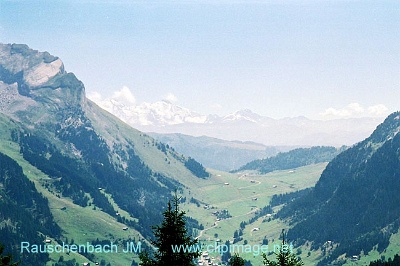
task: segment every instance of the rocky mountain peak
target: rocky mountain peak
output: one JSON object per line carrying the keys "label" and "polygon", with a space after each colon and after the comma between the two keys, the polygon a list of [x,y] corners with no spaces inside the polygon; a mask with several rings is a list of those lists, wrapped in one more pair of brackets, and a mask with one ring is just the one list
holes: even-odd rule
{"label": "rocky mountain peak", "polygon": [[[19,44],[0,44],[0,87],[1,97],[0,108],[10,114],[14,114],[14,118],[21,120],[21,111],[25,114],[37,111],[35,108],[40,108],[44,107],[49,109],[58,110],[68,108],[81,108],[85,102],[84,87],[81,81],[76,78],[74,74],[65,71],[63,62],[57,57],[52,55],[47,52],[41,52],[31,49],[27,45]],[[35,122],[40,118],[29,115],[28,120]]]}
{"label": "rocky mountain peak", "polygon": [[382,143],[390,139],[391,139],[400,132],[400,112],[394,112],[386,118],[384,122],[378,126],[371,136],[371,140],[376,143]]}
{"label": "rocky mountain peak", "polygon": [[3,69],[2,77],[5,78],[5,72],[8,72],[8,79],[2,81],[8,83],[12,83],[18,80],[26,82],[24,83],[32,88],[43,85],[58,74],[64,74],[65,72],[63,63],[59,58],[51,55],[47,52],[40,52],[30,49],[27,45],[19,44],[0,44],[0,62]]}
{"label": "rocky mountain peak", "polygon": [[228,115],[224,117],[224,120],[227,121],[235,121],[240,120],[249,121],[255,123],[259,122],[262,120],[262,116],[259,116],[261,115],[255,113],[249,109],[243,109]]}

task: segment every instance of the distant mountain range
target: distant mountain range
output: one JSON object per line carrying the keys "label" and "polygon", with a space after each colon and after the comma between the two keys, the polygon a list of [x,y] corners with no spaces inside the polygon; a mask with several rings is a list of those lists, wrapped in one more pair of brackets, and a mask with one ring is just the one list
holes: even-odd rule
{"label": "distant mountain range", "polygon": [[247,109],[223,116],[213,115],[204,115],[176,105],[168,101],[161,101],[153,103],[144,103],[137,105],[132,105],[113,99],[95,101],[99,106],[116,116],[133,127],[145,132],[165,133],[179,133],[194,136],[207,136],[227,140],[250,141],[261,143],[268,146],[334,146],[351,145],[366,138],[383,119],[370,117],[332,120],[312,120],[302,116],[290,118],[275,119],[257,114]]}
{"label": "distant mountain range", "polygon": [[151,136],[163,143],[167,144],[172,147],[178,152],[194,158],[206,167],[224,171],[230,171],[238,168],[249,162],[257,159],[261,159],[273,156],[280,152],[288,151],[297,147],[294,146],[268,146],[258,143],[253,142],[229,141],[219,139],[205,136],[196,137],[177,133],[166,134],[148,133]]}

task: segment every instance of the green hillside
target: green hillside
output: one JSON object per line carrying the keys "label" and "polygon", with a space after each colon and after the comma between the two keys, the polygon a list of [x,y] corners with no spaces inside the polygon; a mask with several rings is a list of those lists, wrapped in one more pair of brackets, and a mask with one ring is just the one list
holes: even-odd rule
{"label": "green hillside", "polygon": [[[171,146],[180,153],[194,158],[200,162],[206,167],[223,171],[229,171],[236,169],[245,164],[256,159],[267,158],[275,155],[281,151],[285,151],[296,148],[289,146],[266,146],[262,144],[252,142],[228,141],[205,136],[195,137],[177,133],[175,134],[164,134],[150,133],[151,136],[158,140]],[[221,158],[225,158],[222,161]]]}
{"label": "green hillside", "polygon": [[[204,168],[192,159],[184,157],[165,145],[142,133],[131,128],[116,118],[110,115],[85,98],[83,84],[71,73],[67,73],[59,59],[30,49],[24,45],[1,45],[0,50],[1,63],[0,72],[0,106],[2,126],[0,130],[0,151],[16,161],[16,166],[21,166],[24,173],[35,185],[35,193],[40,192],[48,203],[55,222],[61,229],[61,233],[48,233],[43,226],[34,231],[40,236],[40,244],[46,238],[57,244],[73,242],[77,244],[94,243],[116,243],[121,245],[130,240],[149,239],[152,235],[151,226],[160,222],[162,209],[174,190],[182,191],[200,179],[208,176]],[[103,259],[116,265],[126,265],[128,261],[132,261],[132,254],[121,255],[122,260],[100,254],[63,254],[64,260],[75,259],[81,263],[89,260],[93,262]],[[20,242],[10,242],[2,234],[0,241],[7,243],[7,249],[17,254],[20,248]],[[19,221],[10,220],[9,226],[16,227]],[[37,210],[27,206],[34,216],[39,215]],[[52,259],[58,260],[61,254],[49,254]],[[9,237],[17,238],[15,229]],[[30,259],[23,263],[31,263]]]}
{"label": "green hillside", "polygon": [[317,147],[305,148],[299,148],[291,150],[287,152],[281,152],[274,156],[266,159],[255,160],[246,164],[233,172],[237,172],[241,171],[252,170],[258,171],[261,173],[266,173],[271,172],[277,170],[283,170],[295,168],[307,165],[319,163],[324,162],[328,162],[346,148],[344,147],[338,149],[334,147],[325,147],[315,146]]}
{"label": "green hillside", "polygon": [[392,236],[398,232],[400,222],[399,218],[400,208],[398,203],[400,199],[398,192],[400,188],[400,135],[398,134],[400,127],[399,119],[400,112],[392,114],[374,131],[370,137],[342,153],[329,163],[315,187],[310,193],[292,202],[279,213],[280,217],[288,220],[295,225],[289,232],[288,236],[301,244],[309,241],[313,241],[313,249],[317,249],[329,241],[336,246],[327,253],[328,257],[321,261],[318,265],[325,265],[335,260],[342,261],[349,260],[353,256],[360,256],[375,251],[381,253],[387,250]]}
{"label": "green hillside", "polygon": [[[235,244],[243,244],[245,240],[251,245],[261,244],[264,238],[268,239],[272,243],[279,243],[278,239],[281,232],[282,228],[289,228],[288,224],[278,219],[274,218],[275,214],[281,206],[274,208],[272,213],[271,221],[267,222],[267,212],[263,215],[258,215],[263,208],[269,204],[274,195],[293,192],[314,186],[327,163],[321,163],[298,168],[290,172],[286,170],[274,172],[262,175],[256,174],[236,174],[219,171],[211,171],[212,177],[206,180],[201,180],[196,187],[192,187],[190,195],[186,195],[186,202],[193,198],[198,205],[190,205],[186,206],[186,203],[181,207],[186,211],[188,215],[192,216],[202,223],[205,229],[199,232],[199,239],[206,244],[214,244],[218,238],[223,242],[229,240],[233,241],[235,231],[239,230],[241,222],[247,222],[257,216],[260,218],[247,224],[243,232],[243,239]],[[261,255],[255,256],[249,253],[241,253],[240,255],[249,260],[255,265],[261,265]],[[227,212],[231,217],[223,215],[223,210],[227,210]],[[219,262],[221,256],[217,254],[213,254]],[[259,228],[259,231],[252,232],[252,228]],[[213,215],[217,211],[220,215]]]}

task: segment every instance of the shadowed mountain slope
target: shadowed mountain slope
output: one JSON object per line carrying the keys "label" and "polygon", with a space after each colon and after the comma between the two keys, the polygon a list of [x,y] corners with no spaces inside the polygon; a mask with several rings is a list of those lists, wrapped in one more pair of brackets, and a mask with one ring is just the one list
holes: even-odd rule
{"label": "shadowed mountain slope", "polygon": [[332,160],[327,166],[313,190],[308,194],[290,203],[279,212],[279,216],[292,222],[294,226],[288,233],[289,239],[297,239],[301,244],[308,240],[313,241],[315,248],[329,241],[339,244],[337,248],[324,260],[318,265],[326,265],[337,259],[341,254],[347,254],[347,256],[358,255],[362,252],[366,253],[374,248],[382,252],[389,243],[390,236],[398,231],[400,223],[400,193],[400,144],[400,111],[392,114],[365,140],[344,151]]}

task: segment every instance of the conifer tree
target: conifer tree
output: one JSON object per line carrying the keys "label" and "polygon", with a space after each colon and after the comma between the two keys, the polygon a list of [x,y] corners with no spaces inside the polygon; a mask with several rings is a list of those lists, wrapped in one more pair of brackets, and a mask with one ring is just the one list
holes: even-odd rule
{"label": "conifer tree", "polygon": [[229,261],[228,265],[231,266],[244,266],[245,264],[245,260],[238,255],[240,254],[235,253],[229,260]]}
{"label": "conifer tree", "polygon": [[270,261],[267,257],[265,253],[262,254],[264,261],[264,265],[269,266],[302,266],[305,264],[291,252],[288,249],[284,248],[286,244],[285,239],[285,233],[283,228],[282,233],[282,245],[280,249],[279,253],[276,254],[276,260],[278,261]]}
{"label": "conifer tree", "polygon": [[[153,246],[157,249],[154,255],[154,258],[150,258],[148,254],[144,253],[140,255],[141,265],[146,266],[169,266],[173,265],[186,266],[190,266],[195,265],[194,260],[196,258],[201,254],[196,248],[198,244],[197,240],[188,235],[185,219],[185,212],[179,210],[179,202],[180,198],[175,194],[173,200],[168,202],[167,207],[163,214],[164,218],[161,225],[153,227],[155,240],[151,241]],[[191,250],[185,249],[187,248],[191,248]]]}
{"label": "conifer tree", "polygon": [[150,257],[149,253],[146,251],[139,253],[140,264],[138,265],[143,266],[154,266],[156,265],[156,261]]}

